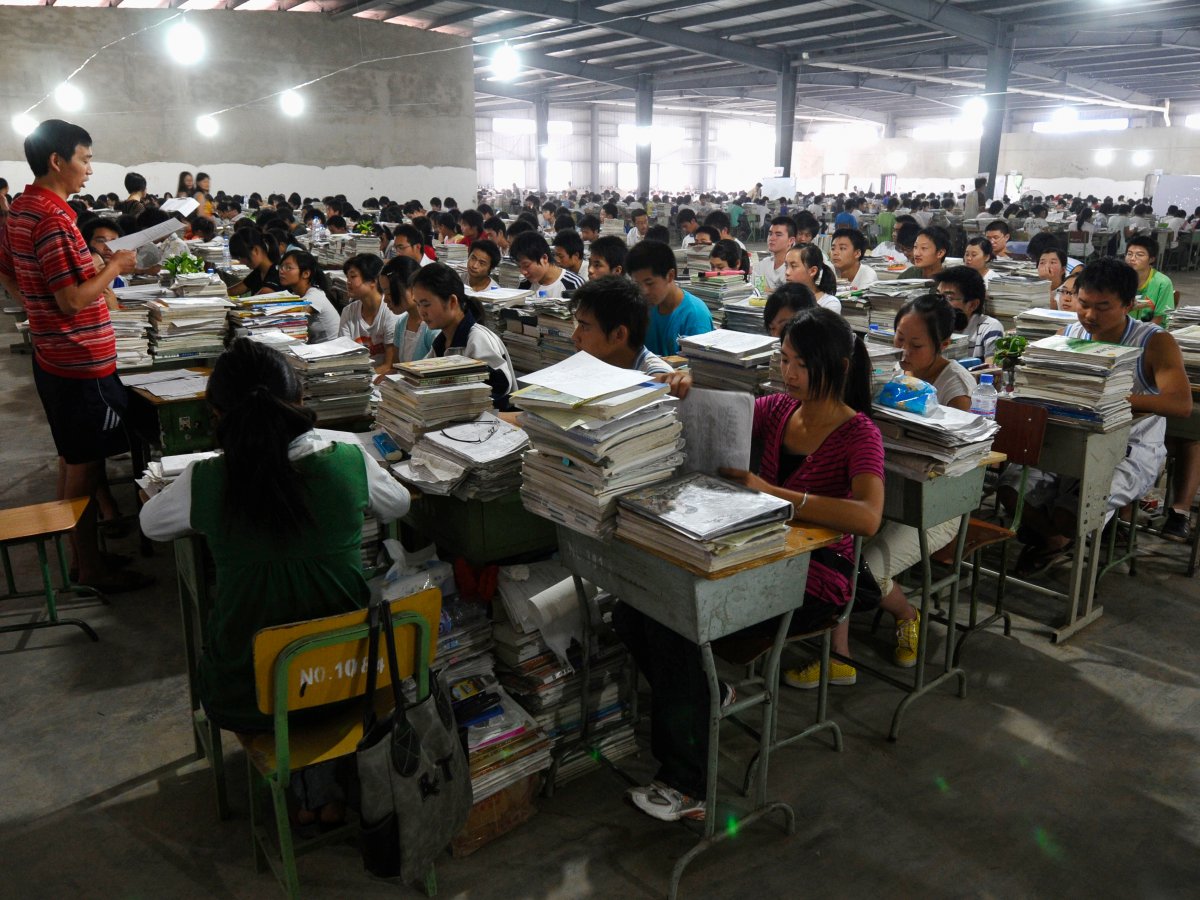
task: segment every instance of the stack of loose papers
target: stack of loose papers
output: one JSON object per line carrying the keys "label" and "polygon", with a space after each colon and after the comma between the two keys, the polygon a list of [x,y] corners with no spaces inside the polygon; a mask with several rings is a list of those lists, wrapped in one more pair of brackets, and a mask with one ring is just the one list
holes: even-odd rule
{"label": "stack of loose papers", "polygon": [[881,432],[885,451],[885,468],[910,478],[921,480],[940,475],[961,475],[976,468],[988,454],[998,427],[994,420],[950,407],[938,406],[927,416],[875,404],[871,413]]}
{"label": "stack of loose papers", "polygon": [[308,316],[310,309],[310,303],[287,290],[267,294],[242,296],[233,300],[234,308],[228,312],[232,338],[253,335],[266,330],[277,331],[301,341],[308,342]]}
{"label": "stack of loose papers", "polygon": [[893,329],[896,314],[910,296],[926,293],[928,284],[926,279],[896,279],[888,281],[878,281],[866,288],[862,296],[870,306],[869,325],[878,325],[884,329]]}
{"label": "stack of loose papers", "polygon": [[1017,314],[1014,318],[1016,334],[1033,341],[1056,334],[1068,326],[1078,322],[1077,314],[1071,311],[1034,307]]}
{"label": "stack of loose papers", "polygon": [[402,449],[411,450],[422,435],[449,423],[475,420],[491,407],[491,391],[486,382],[488,371],[485,363],[458,355],[435,357],[398,365],[395,374],[386,376],[382,388],[382,398],[376,418]]}
{"label": "stack of loose papers", "polygon": [[[1200,384],[1200,324],[1187,324],[1172,328],[1171,333],[1180,348],[1189,382],[1194,385]],[[1172,315],[1172,325],[1176,325],[1176,318]]]}
{"label": "stack of loose papers", "polygon": [[226,297],[165,297],[147,302],[151,326],[151,352],[157,361],[220,355],[222,351],[227,327],[226,313],[233,306]]}
{"label": "stack of loose papers", "polygon": [[373,372],[369,350],[346,336],[329,341],[313,345],[297,343],[283,348],[284,355],[301,376],[304,386],[304,404],[315,412],[318,423],[365,416],[369,413]]}
{"label": "stack of loose papers", "polygon": [[534,447],[525,454],[521,494],[526,509],[586,534],[607,539],[615,526],[616,498],[624,492],[669,478],[683,461],[682,428],[665,384],[647,381],[644,373],[610,366],[583,352],[521,380],[527,386],[513,394],[512,401],[524,410],[520,420]]}
{"label": "stack of loose papers", "polygon": [[766,302],[765,298],[756,295],[752,295],[732,300],[728,300],[723,303],[724,328],[733,331],[759,335],[764,334],[766,330],[763,319],[763,312]]}
{"label": "stack of loose papers", "polygon": [[1054,335],[1034,342],[1025,349],[1016,377],[1016,388],[1021,401],[1046,406],[1050,421],[1094,431],[1109,432],[1131,421],[1133,415],[1127,398],[1133,388],[1134,367],[1142,352],[1141,348]]}
{"label": "stack of loose papers", "polygon": [[513,493],[521,486],[522,453],[529,447],[529,439],[525,432],[508,424],[491,413],[484,413],[473,421],[458,423],[424,434],[414,445],[410,459],[392,466],[392,471],[402,480],[428,493],[443,495],[452,494],[460,499],[488,501]]}
{"label": "stack of loose papers", "polygon": [[480,301],[484,311],[483,324],[495,333],[499,333],[505,330],[501,314],[503,309],[520,305],[533,296],[532,290],[523,290],[512,288],[497,287],[487,291],[475,291],[467,287],[466,293]]}
{"label": "stack of loose papers", "polygon": [[778,339],[765,334],[751,334],[726,330],[717,330],[702,334],[679,337],[680,352],[688,358],[695,383],[700,386],[754,393],[767,376],[772,354],[778,346]]}
{"label": "stack of loose papers", "polygon": [[988,302],[991,315],[997,318],[1006,329],[1012,328],[1017,315],[1035,307],[1048,307],[1050,302],[1050,282],[1036,276],[1010,274],[1012,275],[997,275],[987,281]]}
{"label": "stack of loose papers", "polygon": [[716,572],[782,551],[786,548],[787,521],[792,515],[792,505],[788,501],[701,473],[695,473],[628,493],[620,499],[616,533],[618,537],[707,572]]}
{"label": "stack of loose papers", "polygon": [[176,277],[172,286],[174,294],[181,297],[218,297],[227,298],[228,294],[225,283],[216,274],[198,273],[191,274],[181,274]]}
{"label": "stack of loose papers", "polygon": [[160,399],[169,400],[200,396],[204,395],[207,389],[208,375],[185,369],[172,369],[130,374],[122,377],[122,381],[127,387],[140,389]]}
{"label": "stack of loose papers", "polygon": [[152,497],[174,482],[192,462],[219,456],[219,451],[204,451],[195,453],[170,456],[165,456],[160,460],[153,460],[148,463],[142,477],[134,481],[146,493],[147,497]]}

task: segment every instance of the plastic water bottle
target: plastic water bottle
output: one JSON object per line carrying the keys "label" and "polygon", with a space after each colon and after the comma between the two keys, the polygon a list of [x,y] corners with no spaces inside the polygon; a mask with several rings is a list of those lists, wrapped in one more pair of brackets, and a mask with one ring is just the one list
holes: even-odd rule
{"label": "plastic water bottle", "polygon": [[974,414],[994,419],[997,405],[998,394],[993,385],[993,376],[989,374],[980,376],[980,382],[971,395],[971,406],[970,411]]}
{"label": "plastic water bottle", "polygon": [[229,240],[227,235],[223,235],[222,238],[223,263],[227,266],[230,264],[231,260],[229,248]]}

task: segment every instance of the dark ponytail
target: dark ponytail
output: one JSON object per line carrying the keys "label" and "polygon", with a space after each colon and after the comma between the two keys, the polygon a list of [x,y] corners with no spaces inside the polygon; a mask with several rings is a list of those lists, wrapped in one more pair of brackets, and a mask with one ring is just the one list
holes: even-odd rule
{"label": "dark ponytail", "polygon": [[294,260],[299,271],[309,273],[310,286],[315,287],[327,294],[331,291],[331,284],[327,274],[312,254],[302,250],[291,250],[284,254],[281,261],[290,258]]}
{"label": "dark ponytail", "polygon": [[844,394],[844,398],[847,405],[859,412],[870,414],[872,402],[872,378],[873,368],[867,348],[861,336],[855,334],[853,351]]}
{"label": "dark ponytail", "polygon": [[442,263],[432,263],[426,266],[422,266],[411,277],[409,283],[410,287],[422,286],[444,302],[449,302],[450,296],[455,296],[464,311],[469,310],[475,321],[481,321],[483,317],[482,303],[476,298],[466,294],[465,288],[461,279],[455,270]]}
{"label": "dark ponytail", "polygon": [[302,405],[302,387],[298,376],[279,351],[246,338],[239,338],[218,358],[208,383],[207,400],[218,415],[216,434],[218,444],[224,452],[225,474],[224,513],[229,521],[245,522],[255,529],[273,536],[292,536],[314,520],[306,502],[300,475],[287,456],[290,442],[313,427],[315,415]]}
{"label": "dark ponytail", "polygon": [[278,242],[273,239],[267,239],[258,229],[251,227],[244,227],[235,231],[230,240],[230,254],[236,259],[249,259],[250,251],[256,247],[266,254],[272,265],[278,265],[281,256]]}
{"label": "dark ponytail", "polygon": [[837,287],[836,275],[826,263],[820,248],[813,244],[808,244],[798,247],[803,264],[807,268],[817,267],[819,274],[814,280],[814,284],[817,290],[825,294],[835,295]]}

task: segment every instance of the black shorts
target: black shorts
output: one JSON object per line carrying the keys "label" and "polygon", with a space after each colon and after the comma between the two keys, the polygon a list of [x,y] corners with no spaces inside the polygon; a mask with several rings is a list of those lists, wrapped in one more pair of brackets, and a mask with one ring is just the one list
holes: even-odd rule
{"label": "black shorts", "polygon": [[58,455],[68,464],[82,464],[99,461],[130,449],[125,424],[129,393],[115,373],[102,378],[67,378],[48,373],[34,359],[33,366],[34,381],[47,418]]}

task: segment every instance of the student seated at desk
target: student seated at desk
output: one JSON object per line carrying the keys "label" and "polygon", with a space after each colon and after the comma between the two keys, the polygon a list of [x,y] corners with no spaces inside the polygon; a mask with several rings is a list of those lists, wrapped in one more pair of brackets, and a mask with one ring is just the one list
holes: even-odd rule
{"label": "student seated at desk", "polygon": [[[879,528],[883,505],[883,451],[880,433],[870,418],[870,362],[865,347],[839,315],[820,308],[800,312],[786,330],[782,342],[783,376],[789,391],[755,400],[753,431],[764,447],[759,475],[740,470],[723,470],[721,474],[749,487],[791,501],[798,521],[844,532],[841,541],[811,555],[802,603],[793,615],[790,632],[797,635],[827,627],[850,599],[854,535],[871,535]],[[667,821],[704,818],[710,692],[702,670],[699,647],[629,606],[618,602],[613,614],[613,627],[628,647],[651,688],[651,750],[661,766],[651,784],[630,790],[631,801],[650,816]],[[734,636],[775,635],[776,622],[768,621]],[[835,652],[849,654],[844,634],[832,642]],[[732,690],[723,690],[723,705],[733,700]]]}
{"label": "student seated at desk", "polygon": [[994,258],[1010,258],[1007,246],[1011,233],[1010,227],[1006,221],[998,218],[988,223],[985,229],[985,237],[991,244]]}
{"label": "student seated at desk", "polygon": [[949,233],[938,225],[921,229],[917,234],[912,245],[912,261],[913,265],[900,274],[899,279],[930,279],[944,268],[944,261],[951,247]]}
{"label": "student seated at desk", "polygon": [[660,242],[643,240],[630,249],[626,258],[625,271],[641,290],[650,308],[646,345],[651,351],[661,356],[677,355],[679,351],[678,337],[707,333],[713,330],[711,314],[703,302],[682,288],[676,281],[676,264],[674,252],[670,246]]}
{"label": "student seated at desk", "polygon": [[395,317],[394,342],[387,350],[388,355],[385,361],[385,373],[390,372],[394,364],[423,359],[431,353],[434,340],[441,332],[431,328],[423,321],[417,308],[410,283],[412,278],[422,266],[408,257],[397,257],[387,262],[382,270],[379,281],[384,301]]}
{"label": "student seated at desk", "polygon": [[340,321],[339,313],[327,296],[331,286],[327,275],[312,255],[302,250],[292,250],[284,255],[279,266],[281,288],[289,291],[309,302],[308,343],[314,344],[332,340],[338,336]]}
{"label": "student seated at desk", "polygon": [[963,252],[963,261],[964,265],[976,272],[984,279],[985,283],[997,274],[990,266],[995,257],[991,243],[986,237],[975,237],[968,240]]}
{"label": "student seated at desk", "polygon": [[501,256],[499,247],[491,240],[484,238],[479,238],[472,242],[467,259],[466,268],[468,279],[467,287],[476,292],[484,292],[500,286],[492,276],[493,270],[500,264]]}
{"label": "student seated at desk", "polygon": [[[1106,256],[1085,264],[1078,277],[1076,302],[1079,321],[1061,332],[1073,338],[1140,347],[1142,352],[1134,371],[1134,389],[1129,398],[1135,418],[1130,430],[1126,455],[1115,468],[1107,505],[1107,517],[1140,499],[1154,483],[1165,460],[1165,416],[1186,417],[1192,413],[1192,397],[1180,350],[1173,337],[1156,324],[1138,321],[1131,316],[1138,286],[1138,275],[1127,263]],[[1025,515],[1020,539],[1027,544],[1017,562],[1016,573],[1023,578],[1037,577],[1063,558],[1074,539],[1075,508],[1078,502],[1077,483],[1031,469],[1027,484]],[[1016,503],[1015,483],[1011,476],[1001,482],[1000,499],[1010,510]]]}
{"label": "student seated at desk", "polygon": [[[272,719],[257,710],[252,641],[260,629],[363,609],[370,596],[362,571],[361,544],[364,513],[368,510],[385,523],[408,512],[409,493],[368,456],[354,436],[315,430],[313,413],[302,406],[300,380],[280,352],[242,337],[218,359],[208,382],[207,397],[216,417],[216,440],[225,455],[190,464],[175,482],[147,502],[140,513],[141,530],[151,539],[166,541],[194,532],[204,535],[216,566],[216,589],[198,669],[198,696],[209,718],[222,728],[240,732],[271,731]],[[344,814],[341,794],[330,768],[315,766],[293,776],[292,788],[301,807],[297,823],[338,822]]]}
{"label": "student seated at desk", "polygon": [[971,350],[970,355],[987,363],[991,360],[997,340],[1004,335],[1004,328],[998,320],[988,315],[985,282],[978,272],[966,266],[955,266],[946,269],[934,276],[935,292],[946,299],[955,310],[954,332],[966,332]]}
{"label": "student seated at desk", "polygon": [[1133,268],[1138,278],[1138,288],[1132,315],[1142,321],[1150,321],[1159,326],[1166,327],[1168,317],[1175,308],[1174,287],[1170,278],[1154,268],[1158,252],[1157,238],[1147,235],[1137,235],[1127,241],[1124,261]]}
{"label": "student seated at desk", "polygon": [[348,259],[343,265],[347,283],[347,293],[352,300],[341,313],[338,331],[338,337],[348,337],[368,348],[376,374],[387,374],[391,371],[390,350],[394,341],[396,316],[383,302],[379,279],[383,266],[382,258],[369,254],[359,254]]}
{"label": "student seated at desk", "polygon": [[432,345],[431,356],[460,355],[486,363],[489,369],[488,382],[491,389],[493,404],[497,410],[507,411],[511,408],[509,397],[516,384],[515,372],[506,347],[499,337],[482,324],[483,310],[478,300],[466,294],[462,281],[454,270],[444,264],[436,263],[422,268],[411,277],[410,284],[421,319],[432,329],[440,330]]}
{"label": "student seated at desk", "polygon": [[645,300],[632,282],[619,276],[605,276],[588,282],[575,293],[575,327],[572,338],[576,350],[586,352],[608,364],[619,368],[636,369],[670,385],[670,393],[677,397],[685,397],[692,382],[691,373],[675,371],[665,360],[648,350],[644,343],[648,322],[648,308]]}
{"label": "student seated at desk", "polygon": [[588,266],[588,279],[595,279],[612,275],[621,276],[625,274],[625,265],[628,249],[624,240],[614,235],[610,235],[597,238],[591,245]]}
{"label": "student seated at desk", "polygon": [[559,230],[556,234],[553,243],[553,254],[555,263],[565,271],[572,273],[582,278],[581,272],[584,254],[584,244],[583,239],[579,232],[573,228]]}
{"label": "student seated at desk", "polygon": [[749,276],[752,269],[749,253],[731,240],[722,239],[713,245],[709,258],[709,265],[713,271],[739,271]]}
{"label": "student seated at desk", "polygon": [[830,257],[838,273],[838,278],[849,283],[851,290],[860,290],[878,281],[878,276],[873,269],[861,263],[867,249],[866,237],[856,228],[840,228],[832,234]]}
{"label": "student seated at desk", "polygon": [[785,330],[796,314],[803,310],[817,308],[817,303],[812,291],[806,285],[790,282],[786,282],[769,295],[763,308],[763,320],[765,329],[772,337],[781,338]]}
{"label": "student seated at desk", "polygon": [[250,295],[275,292],[282,289],[277,266],[280,260],[279,248],[277,243],[264,237],[260,232],[251,226],[237,229],[230,239],[229,246],[230,256],[241,264],[249,267],[252,271],[240,282],[229,289],[230,296]]}
{"label": "student seated at desk", "polygon": [[826,264],[820,249],[814,244],[795,245],[786,253],[785,262],[787,283],[803,285],[811,291],[818,306],[840,314],[842,305],[836,296],[836,277],[832,268]]}
{"label": "student seated at desk", "polygon": [[[519,285],[522,290],[532,289],[536,295],[548,298],[563,298],[565,291],[573,291],[583,283],[583,279],[577,274],[562,268],[551,261],[551,249],[543,236],[535,231],[531,230],[516,234],[510,245],[510,254],[518,266],[523,277]],[[510,227],[510,235],[515,230]]]}

